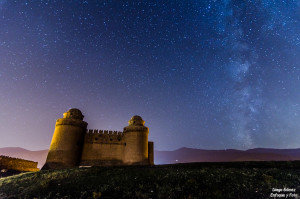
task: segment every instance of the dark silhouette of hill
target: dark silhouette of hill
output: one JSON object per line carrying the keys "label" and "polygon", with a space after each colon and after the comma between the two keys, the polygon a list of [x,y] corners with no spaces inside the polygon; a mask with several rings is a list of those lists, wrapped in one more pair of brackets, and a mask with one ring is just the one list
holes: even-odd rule
{"label": "dark silhouette of hill", "polygon": [[280,149],[264,148],[253,148],[255,149],[251,149],[247,150],[247,152],[256,153],[272,153],[286,155],[290,155],[288,156],[299,158],[300,156],[300,149]]}
{"label": "dark silhouette of hill", "polygon": [[[178,163],[201,162],[222,162],[245,161],[281,161],[300,160],[300,149],[278,149],[260,148],[250,149],[245,151],[241,150],[230,149],[226,150],[210,150],[187,148],[184,147],[173,151],[155,151],[155,164],[171,164]],[[4,155],[38,162],[38,168],[41,168],[44,164],[47,156],[48,150],[31,151],[18,147],[8,147],[4,148],[0,148],[0,155]]]}
{"label": "dark silhouette of hill", "polygon": [[17,153],[21,153],[28,152],[30,151],[23,148],[17,147],[3,147],[5,148],[0,148],[0,154],[4,154],[5,153],[9,154],[10,153],[12,154]]}
{"label": "dark silhouette of hill", "polygon": [[183,147],[174,151],[155,151],[155,164],[172,164],[176,163],[199,162],[220,162],[243,161],[281,161],[300,160],[300,149],[271,149],[257,148],[244,151],[240,150],[231,149],[225,150],[208,150],[188,148]]}

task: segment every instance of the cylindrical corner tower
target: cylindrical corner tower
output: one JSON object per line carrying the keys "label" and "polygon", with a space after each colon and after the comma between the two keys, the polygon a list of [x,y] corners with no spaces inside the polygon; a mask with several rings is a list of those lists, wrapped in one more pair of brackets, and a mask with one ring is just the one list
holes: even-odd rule
{"label": "cylindrical corner tower", "polygon": [[73,108],[63,114],[63,118],[58,119],[56,122],[54,134],[51,143],[48,153],[47,159],[45,164],[42,169],[53,169],[66,168],[78,166],[80,161],[84,137],[87,127],[87,123],[83,121],[84,116],[82,114],[80,110]]}
{"label": "cylindrical corner tower", "polygon": [[148,127],[144,126],[145,121],[139,116],[134,116],[128,121],[129,126],[125,127],[124,128],[124,136],[126,144],[124,154],[124,163],[130,165],[145,165],[149,164],[148,161],[148,135],[149,131]]}

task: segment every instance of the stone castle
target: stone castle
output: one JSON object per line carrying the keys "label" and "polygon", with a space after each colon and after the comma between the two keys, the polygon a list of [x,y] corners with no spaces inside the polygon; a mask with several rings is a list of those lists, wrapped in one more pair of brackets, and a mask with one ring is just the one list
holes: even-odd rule
{"label": "stone castle", "polygon": [[148,142],[148,135],[149,131],[148,127],[144,126],[145,121],[139,116],[134,116],[129,120],[127,128],[125,126],[122,132],[103,130],[87,130],[88,123],[82,120],[84,117],[80,110],[73,108],[63,114],[63,118],[58,119],[56,122],[54,133],[49,150],[46,162],[42,169],[52,169],[67,168],[81,166],[103,166],[126,165],[153,165],[154,163],[153,142]]}

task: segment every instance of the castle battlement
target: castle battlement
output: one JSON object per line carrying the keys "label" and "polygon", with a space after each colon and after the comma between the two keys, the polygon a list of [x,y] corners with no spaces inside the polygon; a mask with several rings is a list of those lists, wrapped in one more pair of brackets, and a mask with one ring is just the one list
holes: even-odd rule
{"label": "castle battlement", "polygon": [[103,143],[110,144],[122,144],[123,136],[124,138],[123,132],[119,131],[106,130],[90,129],[86,131],[85,138],[85,142],[90,143],[94,143],[105,144]]}
{"label": "castle battlement", "polygon": [[89,128],[86,132],[86,134],[100,134],[98,135],[102,134],[117,135],[122,135],[123,133],[122,131],[118,131],[106,130],[90,129]]}
{"label": "castle battlement", "polygon": [[5,159],[16,160],[20,160],[28,162],[34,162],[32,161],[23,159],[14,157],[12,157],[4,155],[0,155],[0,160]]}

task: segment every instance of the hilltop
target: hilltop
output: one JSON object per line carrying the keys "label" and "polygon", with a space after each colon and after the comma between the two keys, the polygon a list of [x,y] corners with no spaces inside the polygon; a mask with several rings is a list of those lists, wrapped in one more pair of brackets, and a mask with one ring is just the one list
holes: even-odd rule
{"label": "hilltop", "polygon": [[198,163],[152,166],[136,166],[79,168],[47,171],[41,171],[33,173],[26,173],[0,179],[0,198],[91,198],[235,198],[241,198],[245,199],[250,198],[268,198],[272,192],[272,188],[284,188],[286,187],[296,189],[295,194],[299,194],[300,188],[300,161],[292,162],[242,162],[220,163]]}

